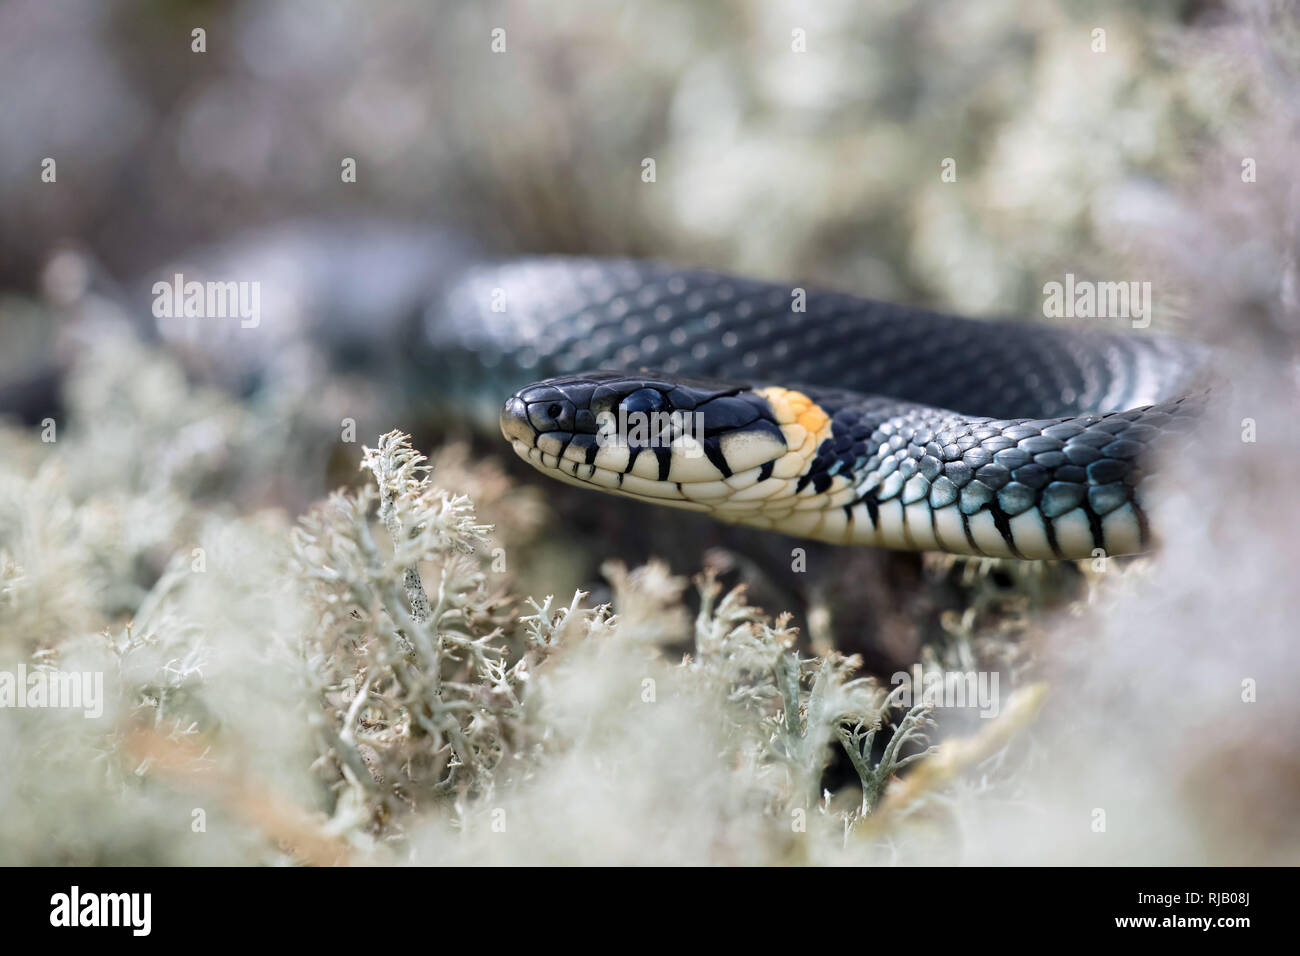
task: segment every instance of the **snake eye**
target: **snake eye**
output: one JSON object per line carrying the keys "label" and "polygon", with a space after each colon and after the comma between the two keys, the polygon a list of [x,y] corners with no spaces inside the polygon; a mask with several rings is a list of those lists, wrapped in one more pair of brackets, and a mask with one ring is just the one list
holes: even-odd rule
{"label": "snake eye", "polygon": [[562,431],[573,431],[574,427],[575,409],[570,401],[564,399],[559,401],[549,401],[544,404],[533,404],[528,407],[528,417],[532,424],[539,432]]}

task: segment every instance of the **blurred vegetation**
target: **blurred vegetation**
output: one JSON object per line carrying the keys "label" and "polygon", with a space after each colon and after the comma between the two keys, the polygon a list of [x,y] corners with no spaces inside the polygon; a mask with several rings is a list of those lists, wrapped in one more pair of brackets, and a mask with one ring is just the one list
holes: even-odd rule
{"label": "blurred vegetation", "polygon": [[[48,361],[66,378],[55,441],[8,424],[0,432],[0,665],[105,671],[109,700],[104,717],[18,709],[0,719],[0,863],[505,862],[1291,862],[1300,846],[1300,718],[1293,698],[1296,541],[1297,207],[1293,169],[1300,95],[1296,9],[1292,3],[750,2],[199,3],[12,0],[0,9],[0,332],[0,384]],[[332,424],[349,415],[391,427],[373,393],[288,377],[241,398],[190,379],[174,360],[121,333],[122,287],[182,249],[292,218],[355,215],[444,226],[488,250],[648,255],[977,313],[1040,314],[1042,284],[1065,273],[1153,280],[1158,320],[1220,345],[1232,396],[1167,471],[1161,555],[1097,568],[812,551],[810,581],[738,592],[717,582],[773,578],[760,535],[726,551],[697,522],[603,538],[621,512],[577,532],[558,492],[519,485],[484,446],[437,442],[429,480],[390,444],[400,525],[419,534],[393,546],[357,444],[339,442]],[[996,671],[1016,690],[995,722],[894,707],[874,678],[911,661]],[[586,601],[566,598],[610,554],[636,564],[649,553],[670,559],[630,571],[616,563]],[[417,566],[430,595],[433,622],[413,622],[403,580]],[[750,605],[799,611],[800,632]],[[59,159],[57,189],[37,177],[44,156]],[[339,183],[342,156],[358,159],[358,183]],[[1258,444],[1238,440],[1245,417],[1260,424]],[[207,53],[189,51],[193,27],[207,29]],[[506,29],[507,53],[490,52],[492,28]]]}
{"label": "blurred vegetation", "polygon": [[[0,858],[6,863],[297,863],[482,861],[787,862],[838,860],[847,838],[879,801],[895,772],[926,756],[934,708],[906,702],[857,672],[857,658],[800,653],[787,618],[772,620],[707,574],[696,581],[703,598],[694,624],[681,599],[688,583],[657,562],[633,571],[609,564],[612,604],[521,600],[513,594],[507,561],[536,531],[541,502],[451,451],[432,468],[395,432],[359,461],[373,476],[361,489],[335,493],[292,526],[280,510],[241,514],[202,493],[236,462],[246,480],[293,463],[265,448],[267,434],[241,404],[221,394],[187,388],[170,362],[123,339],[78,366],[71,385],[70,426],[51,443],[15,430],[5,434],[0,481],[0,669],[105,673],[104,714],[88,719],[78,711],[15,709],[0,727],[8,770],[0,790]],[[822,785],[838,746],[858,775],[838,797]],[[852,850],[862,861],[878,857],[890,832]],[[470,498],[440,485],[482,488],[484,523]],[[674,664],[671,649],[685,645],[694,653]]]}
{"label": "blurred vegetation", "polygon": [[[134,1],[64,3],[58,15],[21,0],[7,6],[0,88],[25,91],[0,118],[0,202],[8,212],[0,229],[0,282],[29,287],[51,245],[70,238],[85,244],[120,277],[155,265],[181,248],[253,225],[334,210],[448,224],[500,251],[625,253],[657,256],[781,279],[817,280],[869,295],[942,305],[966,312],[1040,314],[1042,283],[1064,272],[1126,274],[1137,235],[1170,209],[1170,182],[1188,173],[1208,148],[1255,149],[1242,106],[1261,105],[1249,62],[1201,46],[1228,16],[1215,2],[1079,3],[941,0],[932,3],[642,2],[330,3],[327,9],[299,0],[216,5]],[[66,185],[56,192],[33,184],[43,156],[59,157]],[[1116,237],[1105,223],[1119,196],[1129,217]],[[339,160],[358,160],[357,183],[339,183]],[[190,52],[192,27],[207,29],[207,53]],[[640,181],[645,157],[657,160],[657,182]],[[491,53],[491,30],[506,30],[506,52]],[[956,160],[956,183],[939,180],[944,159]],[[796,29],[805,33],[806,53],[792,50]],[[1286,42],[1271,23],[1265,43]]]}

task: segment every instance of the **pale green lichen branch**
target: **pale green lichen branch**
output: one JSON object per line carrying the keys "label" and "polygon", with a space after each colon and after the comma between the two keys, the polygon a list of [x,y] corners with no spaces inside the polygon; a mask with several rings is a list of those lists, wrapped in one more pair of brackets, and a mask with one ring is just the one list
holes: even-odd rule
{"label": "pale green lichen branch", "polygon": [[[409,436],[395,430],[381,436],[377,449],[365,447],[362,468],[369,469],[374,475],[380,495],[379,514],[396,548],[410,533],[404,534],[396,503],[399,497],[418,493],[427,483],[429,468],[425,463],[426,458],[411,447]],[[416,565],[408,565],[403,570],[403,583],[410,605],[412,618],[419,625],[431,620],[432,612]]]}
{"label": "pale green lichen branch", "polygon": [[[842,724],[838,729],[839,741],[859,778],[862,791],[862,801],[856,818],[860,819],[871,814],[879,804],[880,798],[892,777],[905,767],[937,752],[938,748],[929,744],[929,732],[937,725],[933,718],[933,705],[927,702],[919,702],[909,709],[887,743],[879,761],[873,765],[871,755],[877,733],[885,724],[891,712],[899,707],[906,688],[901,686],[882,698],[874,711],[864,719]],[[905,756],[899,755],[908,744],[925,745],[922,751]]]}

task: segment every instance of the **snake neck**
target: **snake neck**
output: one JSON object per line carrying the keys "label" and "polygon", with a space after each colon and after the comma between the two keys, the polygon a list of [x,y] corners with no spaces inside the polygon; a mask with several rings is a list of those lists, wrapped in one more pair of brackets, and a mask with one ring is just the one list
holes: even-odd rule
{"label": "snake neck", "polygon": [[839,543],[1001,557],[1074,559],[1149,550],[1153,541],[1141,497],[1153,440],[1190,420],[1199,403],[1189,398],[1117,413],[1048,419],[989,419],[885,398],[811,387],[803,390],[760,390],[760,394],[782,393],[773,406],[796,405],[805,421],[823,421],[810,448],[811,431],[794,433],[807,464],[791,483],[786,500],[773,499],[767,516],[773,529]]}

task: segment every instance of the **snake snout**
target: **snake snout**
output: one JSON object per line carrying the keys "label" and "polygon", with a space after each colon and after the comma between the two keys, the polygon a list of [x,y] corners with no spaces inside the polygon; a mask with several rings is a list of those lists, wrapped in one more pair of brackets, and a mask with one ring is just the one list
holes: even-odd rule
{"label": "snake snout", "polygon": [[516,395],[510,397],[503,408],[500,417],[500,426],[503,436],[509,441],[513,442],[518,441],[530,446],[534,443],[535,433],[529,421],[527,405]]}
{"label": "snake snout", "polygon": [[544,382],[521,389],[508,399],[501,412],[500,424],[503,435],[512,442],[518,441],[530,446],[537,444],[543,436],[570,437],[576,434],[595,434],[596,428],[594,416],[586,406],[586,396],[581,391]]}

